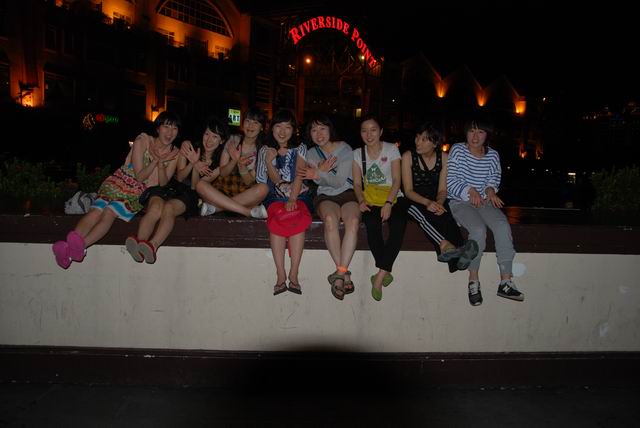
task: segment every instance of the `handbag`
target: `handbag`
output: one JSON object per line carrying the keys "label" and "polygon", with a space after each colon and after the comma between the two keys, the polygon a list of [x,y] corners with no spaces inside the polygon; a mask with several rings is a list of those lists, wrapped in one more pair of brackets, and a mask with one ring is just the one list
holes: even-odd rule
{"label": "handbag", "polygon": [[281,201],[276,201],[269,205],[267,212],[267,219],[266,224],[270,232],[276,235],[284,237],[289,237],[300,233],[306,230],[312,222],[312,217],[305,203],[298,201],[295,209],[291,211],[287,211],[285,207],[285,203]]}

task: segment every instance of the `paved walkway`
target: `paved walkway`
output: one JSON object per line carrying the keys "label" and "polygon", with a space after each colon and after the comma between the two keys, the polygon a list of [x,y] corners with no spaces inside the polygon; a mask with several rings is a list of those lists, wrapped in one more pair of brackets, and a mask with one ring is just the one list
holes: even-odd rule
{"label": "paved walkway", "polygon": [[244,393],[205,389],[171,389],[149,387],[1,384],[0,389],[0,427],[302,427],[478,427],[638,427],[640,419],[640,388],[579,388],[433,389],[411,393],[391,393],[384,391],[361,390],[332,394],[321,392],[299,392],[300,385],[291,385],[287,395],[276,391]]}

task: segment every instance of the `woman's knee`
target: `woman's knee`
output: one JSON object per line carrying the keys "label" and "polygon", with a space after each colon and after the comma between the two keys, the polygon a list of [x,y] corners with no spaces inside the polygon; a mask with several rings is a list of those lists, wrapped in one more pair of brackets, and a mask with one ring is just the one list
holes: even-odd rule
{"label": "woman's knee", "polygon": [[159,198],[155,198],[151,200],[146,209],[147,215],[157,218],[161,216],[163,209],[165,205],[163,200]]}
{"label": "woman's knee", "polygon": [[199,180],[197,184],[195,189],[198,194],[201,195],[204,193],[206,193],[209,188],[211,188],[211,184],[203,180]]}
{"label": "woman's knee", "polygon": [[465,227],[467,230],[469,235],[468,238],[476,241],[480,245],[484,246],[486,239],[487,230],[486,232],[486,226],[482,225],[477,225],[475,226]]}
{"label": "woman's knee", "polygon": [[338,230],[340,221],[338,217],[333,213],[328,214],[323,216],[323,221],[324,227],[327,232],[335,232]]}
{"label": "woman's knee", "polygon": [[160,215],[164,218],[165,217],[174,217],[176,216],[174,207],[170,204],[165,204],[162,209],[162,214]]}
{"label": "woman's knee", "polygon": [[345,226],[345,230],[350,231],[357,231],[359,228],[360,223],[360,219],[359,216],[354,216],[343,219],[343,221]]}

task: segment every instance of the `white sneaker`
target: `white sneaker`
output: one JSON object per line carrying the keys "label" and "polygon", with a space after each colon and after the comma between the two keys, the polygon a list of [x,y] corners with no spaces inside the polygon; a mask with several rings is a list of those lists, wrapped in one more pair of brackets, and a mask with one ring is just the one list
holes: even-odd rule
{"label": "white sneaker", "polygon": [[266,219],[267,217],[267,211],[264,205],[259,205],[251,209],[251,217],[253,218],[262,219]]}
{"label": "white sneaker", "polygon": [[201,207],[200,214],[202,216],[206,216],[213,215],[217,210],[217,209],[214,205],[204,202],[203,202]]}

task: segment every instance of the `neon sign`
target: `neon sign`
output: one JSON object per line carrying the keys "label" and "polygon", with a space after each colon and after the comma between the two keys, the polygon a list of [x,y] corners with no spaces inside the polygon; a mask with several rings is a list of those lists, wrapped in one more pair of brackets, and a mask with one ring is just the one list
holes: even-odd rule
{"label": "neon sign", "polygon": [[374,67],[378,62],[372,54],[367,45],[361,37],[359,31],[355,26],[351,26],[348,22],[336,17],[330,16],[319,16],[310,19],[297,26],[292,28],[289,33],[295,45],[303,38],[310,33],[320,29],[333,29],[341,32],[346,36],[350,38],[363,55],[364,60],[368,63],[369,67]]}

